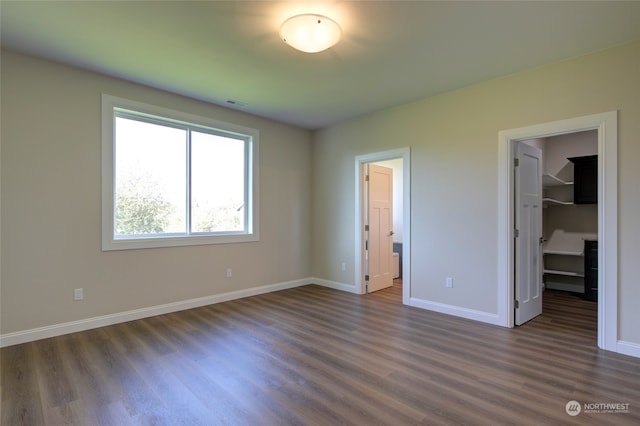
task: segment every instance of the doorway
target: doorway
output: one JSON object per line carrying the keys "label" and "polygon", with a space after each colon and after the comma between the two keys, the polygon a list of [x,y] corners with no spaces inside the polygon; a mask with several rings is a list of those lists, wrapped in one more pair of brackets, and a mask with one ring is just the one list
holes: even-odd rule
{"label": "doorway", "polygon": [[617,114],[616,111],[521,128],[501,131],[499,135],[498,206],[498,297],[498,316],[501,323],[508,327],[514,327],[515,300],[514,295],[514,274],[515,270],[514,257],[514,196],[513,161],[515,150],[519,142],[526,140],[567,134],[596,129],[598,136],[598,244],[600,249],[598,253],[598,279],[600,291],[598,293],[598,346],[603,349],[617,351],[617,322],[618,318],[617,285]]}
{"label": "doorway", "polygon": [[[594,259],[597,255],[598,216],[597,199],[597,171],[598,133],[596,129],[580,132],[520,141],[516,144],[515,189],[515,229],[519,230],[515,242],[515,325],[520,325],[543,313],[542,299],[554,291],[564,291],[576,299],[580,297],[593,302],[597,302],[597,263]],[[573,300],[569,296],[566,301]]]}
{"label": "doorway", "polygon": [[401,214],[397,214],[401,226],[395,233],[401,235],[402,244],[398,254],[399,267],[402,271],[402,304],[408,304],[411,293],[410,240],[411,235],[410,226],[410,148],[393,150],[362,155],[355,157],[355,245],[355,286],[360,294],[366,294],[367,290],[366,269],[366,255],[365,250],[366,246],[365,231],[365,211],[363,202],[366,188],[364,170],[368,164],[392,161],[400,164],[401,176],[401,187],[399,192],[396,187],[395,194],[400,193],[399,201]]}

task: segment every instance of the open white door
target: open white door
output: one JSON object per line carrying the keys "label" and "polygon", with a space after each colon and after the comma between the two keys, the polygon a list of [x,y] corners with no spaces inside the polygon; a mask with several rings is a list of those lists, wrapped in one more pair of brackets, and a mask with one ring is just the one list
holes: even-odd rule
{"label": "open white door", "polygon": [[373,164],[369,164],[368,197],[368,241],[367,245],[368,253],[368,293],[393,286],[393,169]]}
{"label": "open white door", "polygon": [[515,271],[515,325],[521,325],[542,313],[542,265],[541,261],[542,217],[542,164],[541,159],[542,153],[540,149],[523,143],[518,143],[515,164]]}

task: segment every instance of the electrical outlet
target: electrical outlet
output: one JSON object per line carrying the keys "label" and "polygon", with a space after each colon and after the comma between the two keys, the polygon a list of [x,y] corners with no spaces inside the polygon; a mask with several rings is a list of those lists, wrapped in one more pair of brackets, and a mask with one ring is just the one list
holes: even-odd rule
{"label": "electrical outlet", "polygon": [[232,270],[231,268],[227,268],[226,271],[226,276],[227,278],[231,278],[232,276]]}
{"label": "electrical outlet", "polygon": [[83,300],[83,288],[77,288],[75,289],[74,290],[74,299],[75,301],[79,301]]}
{"label": "electrical outlet", "polygon": [[346,262],[342,262],[341,265],[341,271],[346,271]]}
{"label": "electrical outlet", "polygon": [[446,277],[446,284],[445,284],[447,288],[452,288],[453,286],[453,278],[451,277]]}

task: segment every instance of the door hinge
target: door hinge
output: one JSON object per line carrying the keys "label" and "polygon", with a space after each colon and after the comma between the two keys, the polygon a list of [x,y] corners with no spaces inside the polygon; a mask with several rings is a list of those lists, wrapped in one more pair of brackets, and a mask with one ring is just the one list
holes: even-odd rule
{"label": "door hinge", "polygon": [[514,167],[518,167],[519,165],[519,158],[514,158]]}
{"label": "door hinge", "polygon": [[519,237],[519,231],[520,230],[516,229],[514,231],[514,237],[517,238]]}
{"label": "door hinge", "polygon": [[369,231],[369,225],[365,225],[364,229],[365,231]]}
{"label": "door hinge", "polygon": [[518,309],[519,307],[519,301],[517,300],[515,300],[515,308]]}
{"label": "door hinge", "polygon": [[365,181],[368,182],[369,180],[369,175],[365,175]]}
{"label": "door hinge", "polygon": [[367,281],[368,283],[369,279],[369,275],[365,275],[365,281]]}

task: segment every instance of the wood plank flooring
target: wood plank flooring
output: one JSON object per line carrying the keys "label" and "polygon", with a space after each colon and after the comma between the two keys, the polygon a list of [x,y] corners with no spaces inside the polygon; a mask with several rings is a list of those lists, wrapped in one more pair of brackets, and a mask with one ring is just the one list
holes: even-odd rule
{"label": "wood plank flooring", "polygon": [[[596,305],[559,292],[546,292],[543,315],[516,329],[506,329],[400,305],[400,284],[393,288],[363,297],[312,285],[9,347],[1,349],[2,425],[352,425],[420,425],[465,424],[471,425],[640,424],[640,360],[596,349]],[[583,413],[571,418],[564,409],[570,399],[583,403],[628,403],[628,413]]]}

